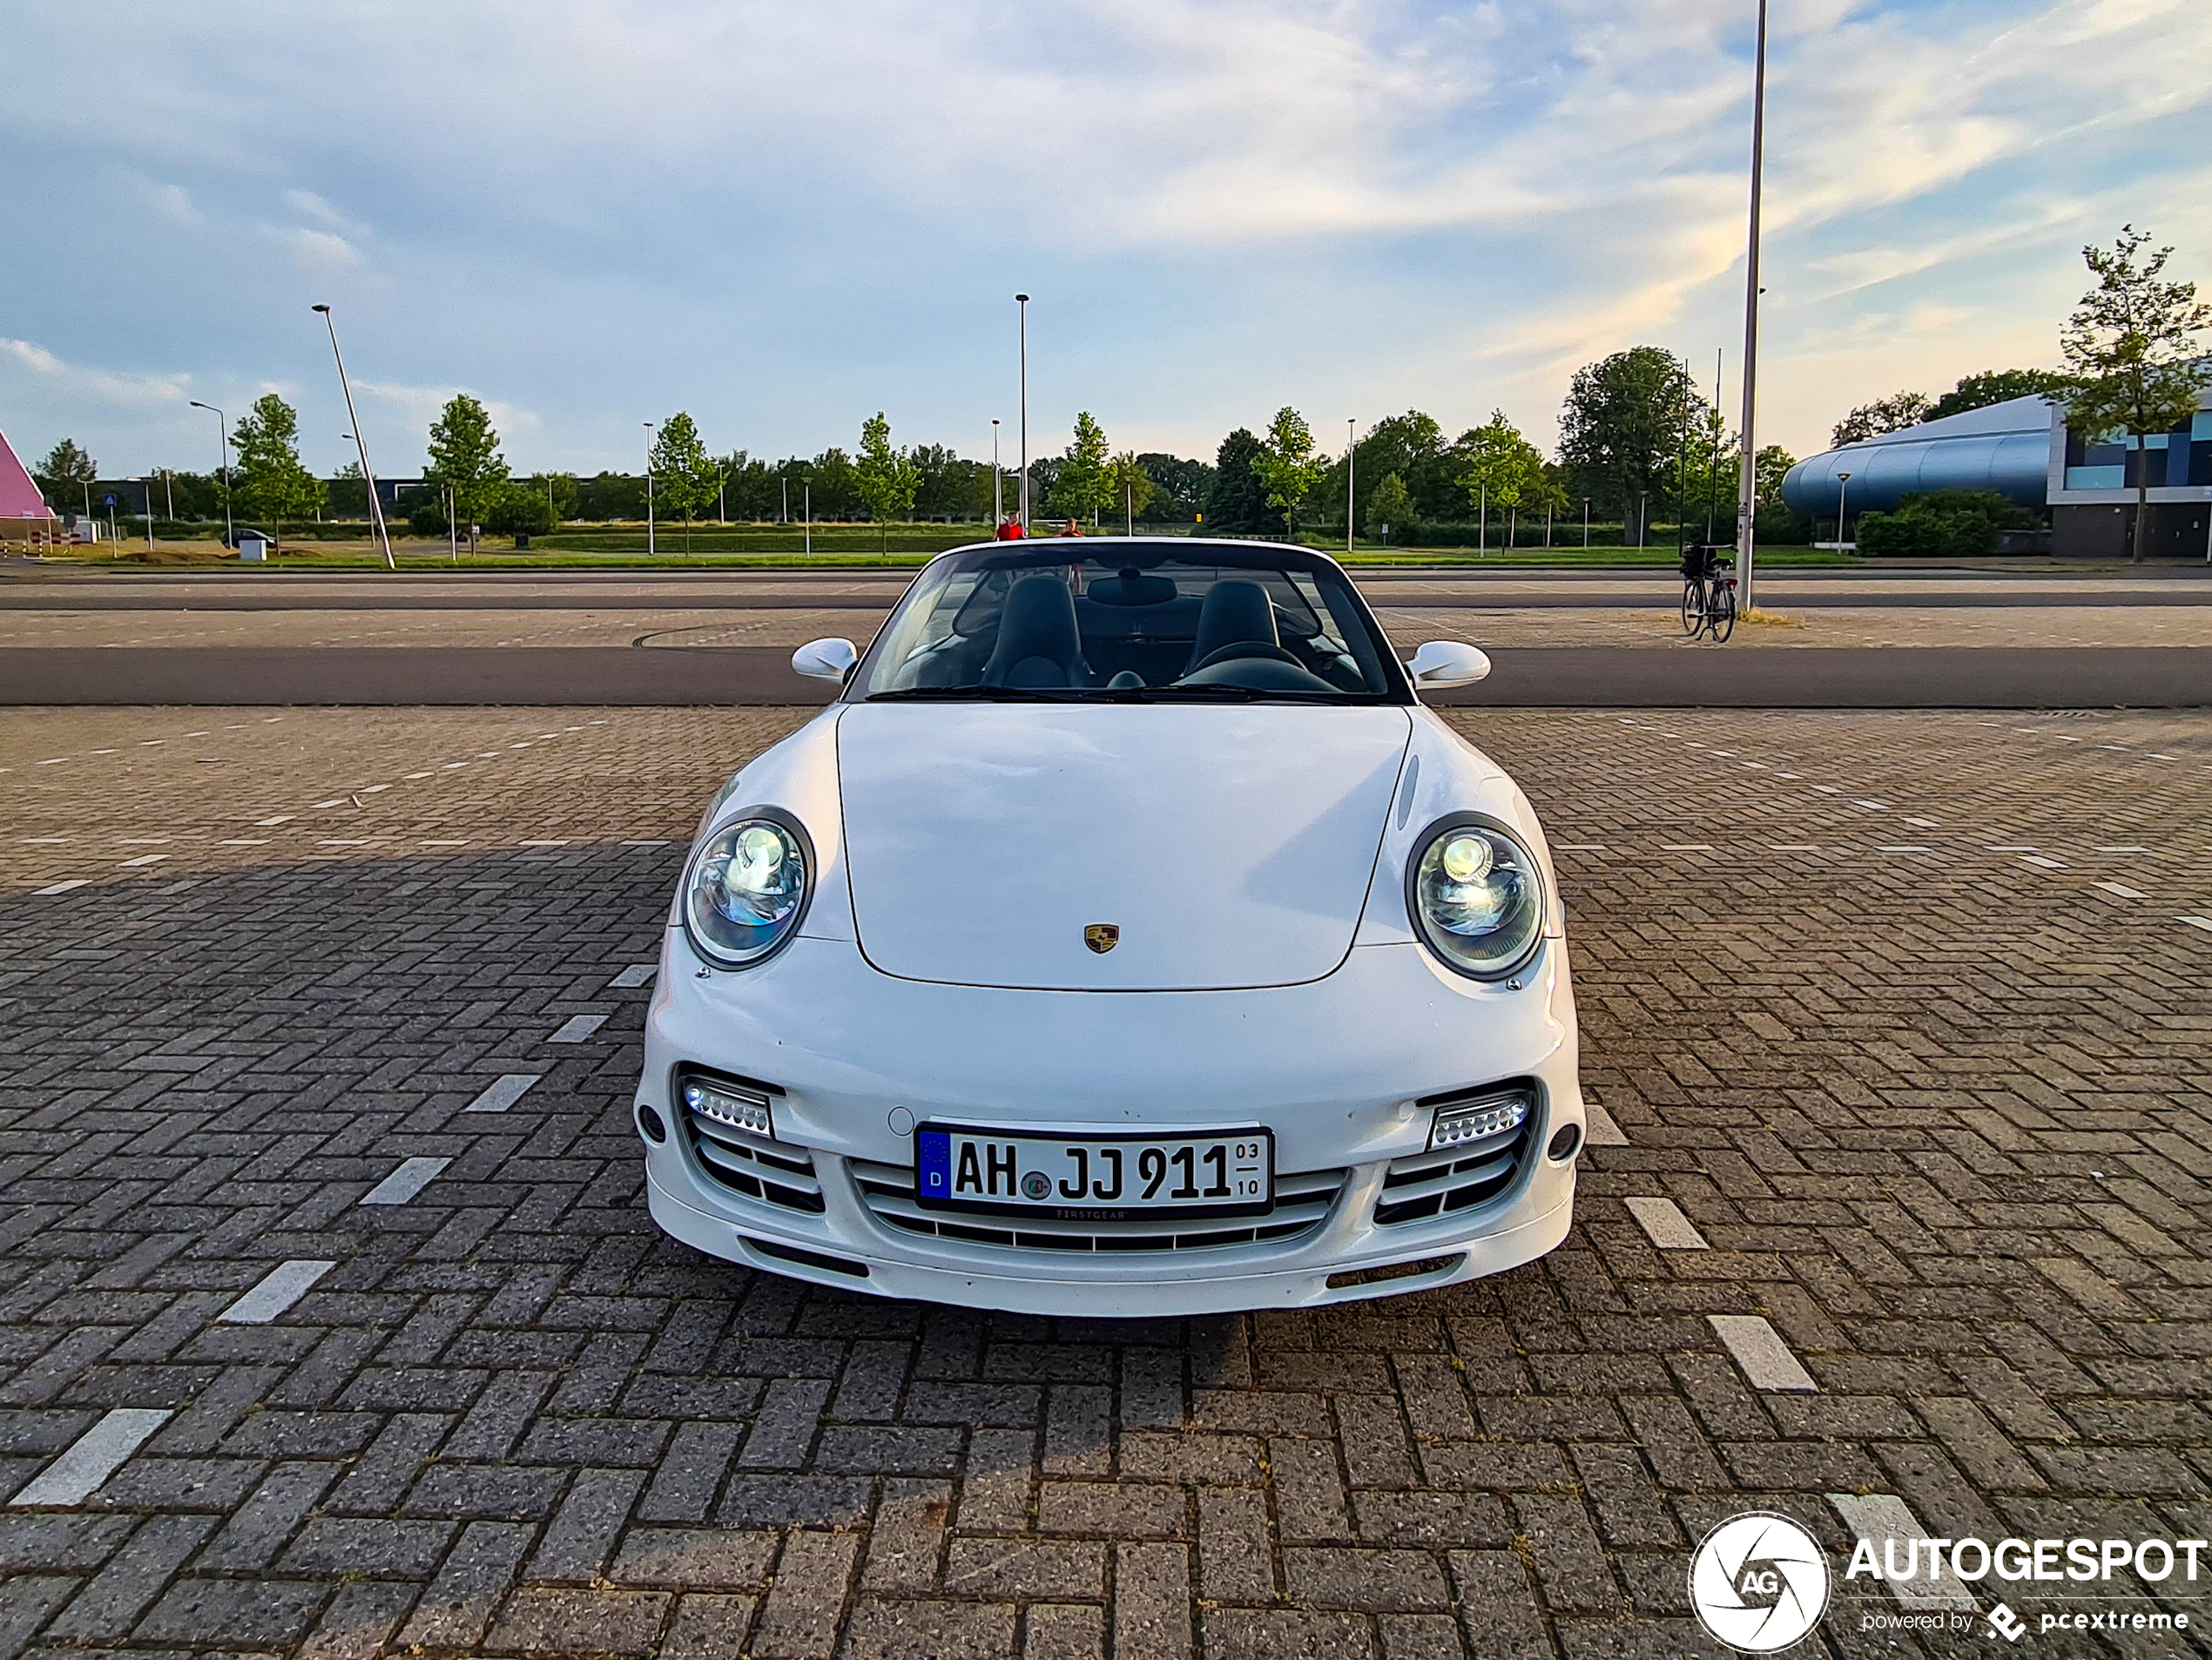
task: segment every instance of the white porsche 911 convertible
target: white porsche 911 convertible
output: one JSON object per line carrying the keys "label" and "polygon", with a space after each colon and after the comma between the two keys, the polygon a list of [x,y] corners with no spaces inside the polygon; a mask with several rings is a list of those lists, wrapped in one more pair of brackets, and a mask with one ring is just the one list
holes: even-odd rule
{"label": "white porsche 911 convertible", "polygon": [[1480,678],[1488,661],[1467,644],[1429,644],[1406,666],[1337,563],[1298,548],[1180,538],[1002,543],[948,551],[921,571],[863,657],[842,639],[801,647],[793,666],[842,687],[824,712],[732,777],[705,816],[668,922],[635,1110],[658,1225],[706,1253],[816,1282],[1000,1311],[1149,1317],[1305,1306],[1443,1285],[1531,1261],[1567,1233],[1585,1120],[1562,909],[1537,817],[1513,779],[1420,704],[1420,691]]}

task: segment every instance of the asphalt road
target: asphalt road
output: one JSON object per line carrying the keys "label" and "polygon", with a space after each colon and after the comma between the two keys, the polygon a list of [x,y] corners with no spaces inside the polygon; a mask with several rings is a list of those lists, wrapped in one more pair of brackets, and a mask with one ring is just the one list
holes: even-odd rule
{"label": "asphalt road", "polygon": [[[827,702],[827,688],[794,675],[785,647],[636,649],[598,647],[419,648],[226,647],[55,648],[0,652],[0,705],[706,706],[777,705]],[[1910,708],[2199,707],[2212,705],[2212,653],[2188,647],[1986,648],[1929,646],[1898,651],[1878,648],[1811,648],[1785,651],[1594,647],[1498,648],[1487,681],[1436,697],[1439,704],[1538,707]]]}

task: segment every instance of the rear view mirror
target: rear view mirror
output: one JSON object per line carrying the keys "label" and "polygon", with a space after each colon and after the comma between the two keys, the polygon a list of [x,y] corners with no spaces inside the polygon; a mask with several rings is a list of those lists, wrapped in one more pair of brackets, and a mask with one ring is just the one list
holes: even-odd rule
{"label": "rear view mirror", "polygon": [[794,651],[792,661],[794,671],[803,677],[842,683],[857,662],[857,651],[853,643],[840,637],[813,640]]}
{"label": "rear view mirror", "polygon": [[1439,689],[1470,684],[1486,678],[1492,667],[1487,654],[1473,645],[1455,641],[1432,641],[1421,644],[1406,667],[1417,689]]}

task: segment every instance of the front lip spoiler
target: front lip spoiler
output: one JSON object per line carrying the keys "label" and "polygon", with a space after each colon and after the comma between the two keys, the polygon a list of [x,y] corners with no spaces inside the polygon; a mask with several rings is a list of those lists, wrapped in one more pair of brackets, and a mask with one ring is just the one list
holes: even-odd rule
{"label": "front lip spoiler", "polygon": [[[921,1262],[882,1252],[875,1241],[795,1239],[762,1220],[735,1221],[704,1210],[664,1188],[648,1167],[648,1208],[656,1224],[671,1236],[706,1253],[770,1272],[887,1297],[1047,1316],[1115,1318],[1217,1314],[1315,1306],[1395,1294],[1493,1274],[1541,1257],[1562,1242],[1572,1223],[1574,1189],[1571,1183],[1551,1207],[1511,1225],[1458,1238],[1363,1239],[1361,1247],[1303,1265],[1224,1273],[1183,1273],[1154,1277],[1134,1258],[1117,1259],[1113,1278],[1057,1277]],[[1432,1273],[1332,1287],[1330,1279],[1436,1258],[1456,1258],[1449,1267]],[[867,1269],[866,1278],[845,1269],[814,1269],[806,1256],[841,1258]],[[779,1251],[759,1250],[764,1238]]]}

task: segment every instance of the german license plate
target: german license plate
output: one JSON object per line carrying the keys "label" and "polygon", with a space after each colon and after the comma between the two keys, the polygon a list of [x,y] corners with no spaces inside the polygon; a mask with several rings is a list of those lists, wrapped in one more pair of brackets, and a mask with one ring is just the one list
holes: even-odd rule
{"label": "german license plate", "polygon": [[1201,1217],[1265,1213],[1272,1205],[1272,1131],[1257,1127],[1181,1136],[1127,1137],[1005,1130],[926,1124],[916,1129],[916,1201],[922,1207],[1006,1214],[1035,1213],[1094,1218],[1162,1211]]}

